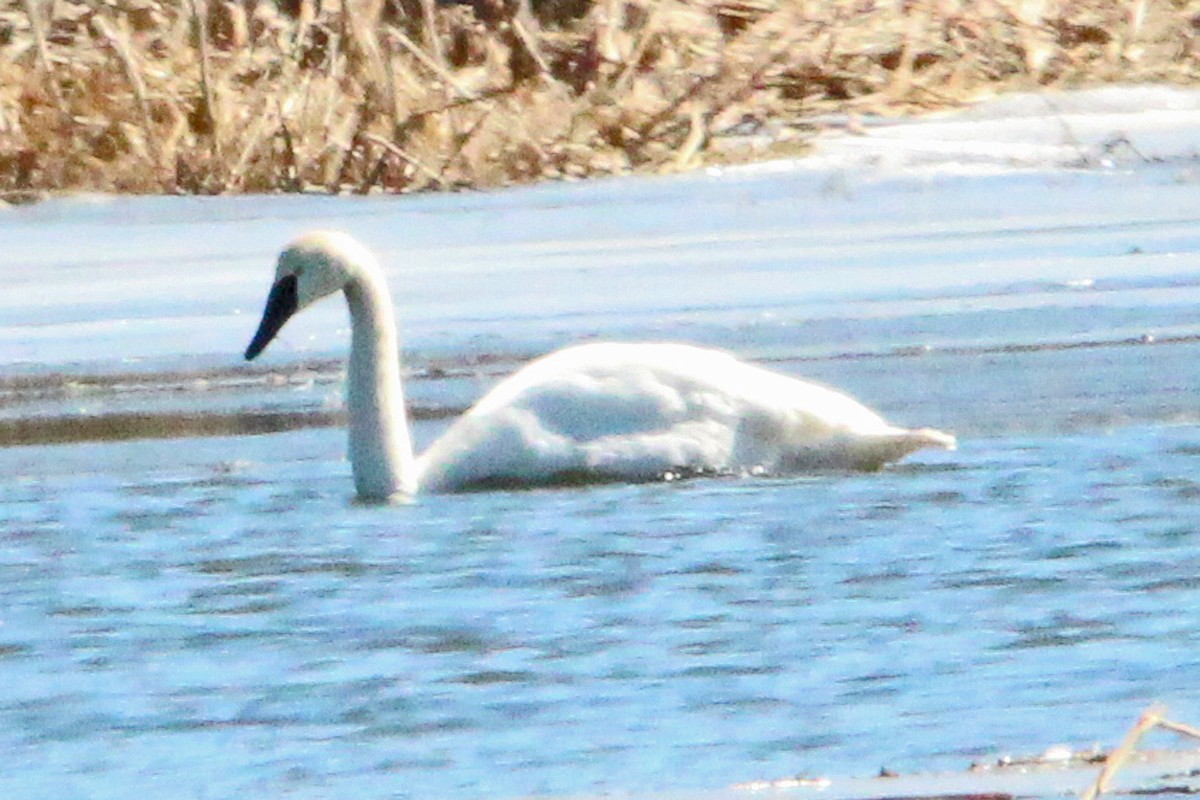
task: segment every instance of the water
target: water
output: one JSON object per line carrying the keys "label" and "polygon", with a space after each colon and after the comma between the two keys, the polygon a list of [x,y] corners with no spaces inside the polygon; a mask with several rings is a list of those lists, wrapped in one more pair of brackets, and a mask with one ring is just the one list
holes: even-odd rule
{"label": "water", "polygon": [[[758,778],[960,768],[973,759],[1115,740],[1146,703],[1164,700],[1179,720],[1199,719],[1200,427],[1197,423],[1200,197],[1177,163],[1083,173],[873,180],[792,172],[609,182],[507,193],[422,198],[60,201],[0,215],[0,370],[0,675],[0,793],[14,797],[492,797],[711,789]],[[345,310],[329,301],[292,322],[259,366],[239,362],[270,280],[273,253],[291,234],[317,225],[351,229],[387,260],[404,329],[410,396],[422,445],[494,380],[533,354],[582,338],[669,338],[708,343],[846,388],[899,422],[955,430],[960,451],[925,454],[878,474],[429,496],[399,508],[354,504],[340,421],[340,356],[347,339]]]}

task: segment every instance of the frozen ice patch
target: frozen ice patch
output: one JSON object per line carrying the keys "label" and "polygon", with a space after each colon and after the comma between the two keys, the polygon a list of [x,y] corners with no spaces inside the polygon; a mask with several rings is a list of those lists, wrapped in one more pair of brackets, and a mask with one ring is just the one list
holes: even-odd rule
{"label": "frozen ice patch", "polygon": [[734,168],[738,170],[870,171],[880,177],[914,174],[999,174],[1017,171],[1076,169],[1113,169],[1160,162],[1196,160],[1200,145],[1200,91],[1158,85],[1146,86],[1116,86],[1069,92],[1018,93],[983,102],[969,109],[912,120],[856,119],[830,119],[838,130],[817,138],[812,156],[786,162],[773,162]]}

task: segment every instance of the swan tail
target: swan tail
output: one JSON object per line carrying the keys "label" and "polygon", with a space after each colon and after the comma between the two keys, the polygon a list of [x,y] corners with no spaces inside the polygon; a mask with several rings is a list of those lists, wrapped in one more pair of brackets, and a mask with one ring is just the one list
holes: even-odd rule
{"label": "swan tail", "polygon": [[914,445],[913,449],[930,448],[952,451],[957,450],[957,441],[955,435],[931,428],[923,428],[904,431],[904,436]]}
{"label": "swan tail", "polygon": [[884,465],[901,459],[915,451],[928,448],[946,450],[955,450],[957,445],[956,437],[951,434],[931,428],[899,429],[885,435],[866,446],[861,467],[868,469],[879,469]]}

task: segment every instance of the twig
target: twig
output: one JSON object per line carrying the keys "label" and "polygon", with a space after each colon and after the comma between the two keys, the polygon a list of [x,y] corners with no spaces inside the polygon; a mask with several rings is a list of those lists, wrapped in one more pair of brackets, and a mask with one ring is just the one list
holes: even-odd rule
{"label": "twig", "polygon": [[491,106],[483,110],[471,127],[457,136],[457,140],[454,148],[442,161],[438,173],[444,179],[446,172],[452,164],[463,152],[468,143],[481,128],[490,115],[495,106]]}
{"label": "twig", "polygon": [[693,108],[691,114],[691,123],[688,135],[676,154],[674,162],[674,166],[679,169],[686,169],[693,161],[708,137],[708,122],[703,113],[697,108]]}
{"label": "twig", "polygon": [[[655,35],[657,35],[662,4],[655,4],[650,7],[647,19],[643,25],[637,41],[613,85],[613,91],[617,93],[625,91],[636,73],[637,67],[644,57],[647,50]],[[609,18],[608,25],[613,26],[620,24]],[[615,7],[610,5],[608,9],[611,15]]]}
{"label": "twig", "polygon": [[207,28],[205,15],[200,13],[198,5],[205,0],[188,0],[188,5],[195,26],[199,48],[201,87],[204,99],[206,120],[210,134],[213,153],[219,162],[220,156],[220,140],[216,110],[209,69],[209,56]]}
{"label": "twig", "polygon": [[299,191],[300,185],[298,178],[297,161],[291,133],[283,119],[281,104],[276,101],[271,114],[265,113],[258,118],[245,136],[245,143],[236,161],[229,170],[229,179],[225,191],[241,191],[244,187],[247,167],[254,153],[267,139],[267,132],[270,127],[278,125],[284,142],[286,156],[285,165],[287,172],[285,179],[289,191]]}
{"label": "twig", "polygon": [[[411,166],[426,177],[440,188],[446,187],[443,177],[403,150],[385,138],[373,133],[363,133],[363,138],[381,147],[389,154],[398,158]],[[367,182],[362,188],[364,194],[377,179]]]}
{"label": "twig", "polygon": [[61,113],[66,117],[68,113],[62,93],[53,72],[44,24],[37,0],[23,0],[36,43],[38,63],[50,92],[57,104]]}
{"label": "twig", "polygon": [[1157,721],[1157,726],[1166,729],[1176,733],[1194,738],[1200,738],[1200,728],[1162,718]]}
{"label": "twig", "polygon": [[450,88],[461,97],[468,100],[477,100],[477,95],[457,82],[449,72],[406,35],[401,31],[393,29],[392,34],[404,49],[408,51],[413,57],[429,70],[445,85]]}
{"label": "twig", "polygon": [[[645,144],[653,141],[654,130],[664,122],[671,119],[686,103],[698,97],[707,86],[718,84],[730,74],[729,68],[721,68],[715,75],[698,77],[664,109],[660,111],[636,131],[635,139],[643,145],[637,149],[644,149]],[[722,111],[755,90],[768,70],[787,56],[786,51],[776,51],[743,82],[740,89],[718,102],[712,103],[709,113],[710,117]],[[670,128],[676,128],[680,123],[675,119]]]}
{"label": "twig", "polygon": [[901,98],[905,91],[912,88],[914,76],[914,66],[917,53],[917,40],[921,28],[921,24],[927,22],[915,14],[909,17],[907,24],[900,34],[900,49],[899,62],[892,72],[884,92],[895,98]]}
{"label": "twig", "polygon": [[1081,796],[1080,800],[1095,800],[1101,794],[1108,790],[1109,783],[1115,774],[1133,754],[1140,739],[1149,730],[1162,723],[1166,708],[1157,704],[1145,710],[1136,722],[1127,732],[1120,744],[1109,753],[1101,770],[1095,781]]}
{"label": "twig", "polygon": [[315,19],[315,10],[313,0],[299,0],[293,43],[293,57],[297,57],[304,44],[308,31]]}
{"label": "twig", "polygon": [[435,8],[436,0],[421,0],[422,21],[424,28],[424,39],[434,60],[444,71],[447,67],[447,63],[437,30]]}
{"label": "twig", "polygon": [[127,36],[116,30],[102,15],[98,14],[92,19],[92,24],[118,56],[140,112],[146,144],[157,167],[163,166],[163,155],[156,138],[145,85],[132,53]]}
{"label": "twig", "polygon": [[516,4],[509,22],[512,31],[518,41],[528,57],[535,63],[539,73],[539,77],[545,80],[550,80],[552,74],[548,63],[542,53],[536,34],[538,23],[530,8],[529,0],[519,0]]}
{"label": "twig", "polygon": [[[339,85],[344,68],[348,65],[343,50],[343,33],[339,34],[330,38],[330,49],[326,62],[326,77],[331,84],[335,86]],[[339,97],[337,92],[327,92],[328,97],[322,116],[322,124],[327,136],[336,113]],[[307,113],[310,103],[313,77],[311,72],[306,71],[304,75],[301,107],[302,113]]]}
{"label": "twig", "polygon": [[[792,34],[773,44],[773,49],[747,77],[738,76],[738,89],[727,96],[709,104],[709,119],[758,89],[764,77],[776,65],[792,56],[791,46],[796,34]],[[644,144],[652,139],[655,129],[665,121],[672,119],[685,104],[699,97],[706,88],[713,85],[718,85],[733,74],[730,64],[722,64],[713,75],[695,77],[689,86],[636,131],[636,140]],[[773,13],[757,21],[754,27],[761,30],[774,15]]]}
{"label": "twig", "polygon": [[340,149],[340,158],[332,186],[327,184],[326,189],[333,194],[340,193],[342,186],[350,184],[352,180],[351,172],[355,153],[361,146],[365,122],[362,108],[357,108],[352,113],[352,125],[347,129],[352,131],[346,147]]}
{"label": "twig", "polygon": [[[393,141],[397,143],[405,142],[411,131],[418,125],[428,118],[437,116],[444,113],[451,114],[460,109],[480,104],[486,104],[499,97],[512,94],[516,89],[512,85],[487,89],[471,97],[453,99],[440,105],[411,112],[393,131]],[[455,134],[460,137],[473,135],[473,130],[463,134]],[[490,106],[484,110],[491,111]]]}
{"label": "twig", "polygon": [[285,179],[292,190],[296,191],[299,187],[297,168],[297,162],[293,138],[286,122],[281,120],[280,125],[280,129],[286,150],[287,156],[286,164],[287,172]]}

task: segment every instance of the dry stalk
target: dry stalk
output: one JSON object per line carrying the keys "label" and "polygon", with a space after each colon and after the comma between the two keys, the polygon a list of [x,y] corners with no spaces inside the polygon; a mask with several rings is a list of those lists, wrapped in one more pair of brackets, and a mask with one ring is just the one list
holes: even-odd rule
{"label": "dry stalk", "polygon": [[293,190],[299,190],[300,186],[300,182],[298,174],[297,160],[293,138],[289,129],[285,122],[280,121],[280,131],[283,138],[287,156],[285,163],[285,168],[287,171],[286,179]]}
{"label": "dry stalk", "polygon": [[436,0],[421,0],[422,21],[425,41],[434,60],[443,70],[447,70],[447,63],[438,33],[436,22]]}
{"label": "dry stalk", "polygon": [[365,57],[365,69],[367,81],[376,85],[383,85],[387,83],[386,66],[376,33],[377,26],[371,18],[370,9],[363,9],[363,4],[342,3],[341,14],[343,35],[348,37],[349,45],[347,51],[352,57],[357,56],[352,66],[356,65],[362,68],[362,61]]}
{"label": "dry stalk", "polygon": [[1146,9],[1146,0],[1135,0],[1126,9],[1125,19],[1126,25],[1124,29],[1116,39],[1116,53],[1118,57],[1136,61],[1138,57],[1136,50],[1135,42],[1140,35],[1145,21]]}
{"label": "dry stalk", "polygon": [[[598,56],[603,60],[615,64],[624,62],[617,34],[622,25],[625,7],[625,0],[597,0],[594,13],[595,17],[593,33],[595,37]],[[657,4],[650,11],[651,15],[655,15],[661,6]]]}
{"label": "dry stalk", "polygon": [[894,98],[899,98],[912,89],[914,74],[914,66],[917,48],[917,40],[921,22],[928,22],[928,17],[922,18],[918,16],[921,12],[915,9],[907,21],[901,35],[899,64],[893,69],[886,92]]}
{"label": "dry stalk", "polygon": [[70,116],[61,90],[55,77],[50,57],[45,28],[38,0],[23,0],[34,37],[39,67],[42,72],[44,81],[60,112],[65,116]]}
{"label": "dry stalk", "polygon": [[626,91],[636,71],[636,67],[643,59],[649,45],[658,31],[659,19],[662,12],[662,4],[656,4],[651,7],[648,18],[643,25],[639,38],[630,55],[625,61],[623,68],[614,84],[614,92],[620,93]]}
{"label": "dry stalk", "polygon": [[438,173],[443,179],[451,165],[461,156],[468,143],[483,126],[495,108],[495,104],[490,104],[485,107],[471,127],[457,136],[457,140],[453,149],[442,161]]}
{"label": "dry stalk", "polygon": [[[421,173],[439,188],[446,188],[445,179],[439,174],[425,165],[392,142],[381,136],[371,133],[364,133],[363,138],[381,147],[389,154],[401,160]],[[367,182],[359,190],[365,194],[378,179],[377,175],[374,180]]]}
{"label": "dry stalk", "polygon": [[[328,63],[327,79],[335,85],[339,84],[342,79],[347,60],[342,49],[342,40],[339,35],[332,39]],[[339,95],[330,91],[322,118],[322,130],[329,131],[337,112]],[[312,73],[306,73],[303,79],[303,101],[301,105],[302,110],[307,110],[309,106],[311,97]]]}
{"label": "dry stalk", "polygon": [[468,131],[455,133],[456,141],[450,156],[444,158],[438,174],[443,174],[477,130],[479,126],[496,107],[492,101],[514,94],[512,85],[487,90],[474,96],[466,98],[456,98],[437,106],[410,112],[402,123],[393,132],[394,142],[404,142],[411,132],[424,121],[444,114],[451,118],[455,114],[473,106],[483,106],[484,112]]}
{"label": "dry stalk", "polygon": [[309,28],[313,23],[316,17],[316,9],[318,4],[318,0],[299,0],[299,4],[295,34],[297,42],[303,41]]}
{"label": "dry stalk", "polygon": [[340,157],[336,170],[332,170],[332,180],[326,184],[326,189],[332,194],[340,193],[342,186],[351,182],[351,163],[357,144],[362,136],[363,119],[360,110],[355,109],[348,121],[352,123],[348,129],[353,131],[346,146],[339,148]]}
{"label": "dry stalk", "polygon": [[1166,719],[1161,717],[1157,723],[1158,727],[1166,729],[1176,733],[1194,738],[1200,739],[1200,728]]}
{"label": "dry stalk", "polygon": [[[342,13],[346,28],[351,32],[352,41],[358,51],[365,56],[367,64],[367,80],[373,86],[382,88],[384,95],[384,115],[388,121],[393,137],[400,138],[402,133],[400,115],[399,100],[391,52],[381,46],[378,21],[378,7],[364,12],[355,11],[351,4],[344,4]],[[386,156],[381,157],[360,187],[360,192],[365,193],[379,178],[386,163]],[[372,106],[364,116],[373,117],[378,109]]]}
{"label": "dry stalk", "polygon": [[205,121],[209,132],[213,155],[220,161],[220,134],[213,89],[210,74],[210,59],[206,21],[207,16],[198,6],[206,0],[188,0],[188,5],[198,40],[201,88],[203,97]]}
{"label": "dry stalk", "polygon": [[[584,176],[628,169],[655,170],[705,162],[712,126],[747,113],[793,124],[811,112],[897,111],[958,105],[973,98],[1015,88],[1076,86],[1115,81],[1200,83],[1200,52],[1195,49],[1194,2],[989,0],[966,2],[819,3],[814,0],[586,0],[591,10],[577,16],[580,3],[544,3],[531,15],[530,0],[479,0],[449,12],[438,0],[403,0],[417,18],[409,29],[379,23],[380,0],[296,0],[291,14],[270,0],[256,2],[243,46],[221,49],[216,0],[138,0],[134,4],[72,0],[55,13],[47,0],[14,0],[8,4],[28,13],[30,34],[0,39],[0,63],[39,96],[5,108],[4,152],[31,153],[29,169],[1,159],[0,192],[134,187],[161,190],[174,170],[183,191],[291,189],[319,186],[410,191],[429,186],[498,185],[556,175]],[[78,144],[80,118],[101,132],[103,151]],[[98,92],[74,91],[84,81],[96,81]],[[153,158],[158,185],[145,174]]]}
{"label": "dry stalk", "polygon": [[1126,733],[1119,745],[1109,753],[1101,770],[1094,783],[1085,790],[1079,800],[1096,800],[1099,795],[1108,791],[1110,782],[1119,769],[1128,761],[1135,751],[1139,741],[1147,732],[1157,727],[1195,738],[1200,738],[1200,730],[1192,726],[1165,719],[1166,707],[1156,704],[1146,709]]}
{"label": "dry stalk", "polygon": [[451,75],[447,69],[439,64],[419,46],[400,30],[393,30],[392,34],[400,45],[421,64],[438,78],[438,80],[465,100],[476,100],[477,96],[474,92],[464,87]]}
{"label": "dry stalk", "polygon": [[694,163],[701,149],[708,138],[708,123],[705,117],[698,108],[693,108],[691,112],[690,129],[686,139],[675,155],[674,164],[675,169],[686,169]]}
{"label": "dry stalk", "polygon": [[92,20],[92,24],[97,32],[102,36],[119,59],[139,110],[146,145],[156,166],[163,167],[163,155],[156,136],[144,81],[133,55],[127,35],[109,22],[103,15],[98,13]]}
{"label": "dry stalk", "polygon": [[[698,77],[664,109],[652,117],[637,133],[636,140],[644,144],[653,140],[656,131],[663,122],[673,119],[679,110],[690,101],[696,101],[704,90],[711,85],[718,85],[729,76],[728,69],[724,67],[714,75]],[[790,57],[790,48],[791,38],[782,42],[745,80],[739,79],[739,88],[723,98],[714,99],[709,105],[709,118],[718,114],[754,91],[768,71],[784,59]],[[708,137],[703,136],[701,142]]]}
{"label": "dry stalk", "polygon": [[[424,38],[425,42],[434,61],[446,75],[451,75],[451,67],[446,57],[437,25],[436,11],[438,0],[420,0]],[[461,115],[451,108],[446,114],[447,123],[456,136],[460,136]]]}
{"label": "dry stalk", "polygon": [[[230,167],[226,190],[240,190],[245,186],[246,168],[254,153],[268,138],[268,129],[278,125],[283,128],[285,142],[291,156],[290,163],[294,167],[296,162],[290,134],[280,121],[281,114],[277,103],[272,114],[261,114],[245,137],[246,141],[240,152],[237,161]],[[295,178],[294,174],[289,177],[295,186]]]}
{"label": "dry stalk", "polygon": [[393,64],[393,54],[389,51],[380,53],[388,100],[388,114],[391,124],[390,126],[393,134],[399,132],[401,124],[401,115],[400,102],[396,83],[395,68]]}
{"label": "dry stalk", "polygon": [[518,0],[509,22],[513,33],[528,57],[537,66],[539,77],[543,80],[553,80],[551,70],[543,54],[536,34],[539,30],[539,25],[530,9],[529,0]]}
{"label": "dry stalk", "polygon": [[1146,710],[1126,733],[1120,744],[1109,753],[1096,780],[1081,796],[1081,800],[1095,800],[1101,794],[1107,791],[1111,779],[1134,752],[1139,741],[1144,734],[1158,724],[1165,709],[1160,706],[1153,706]]}

